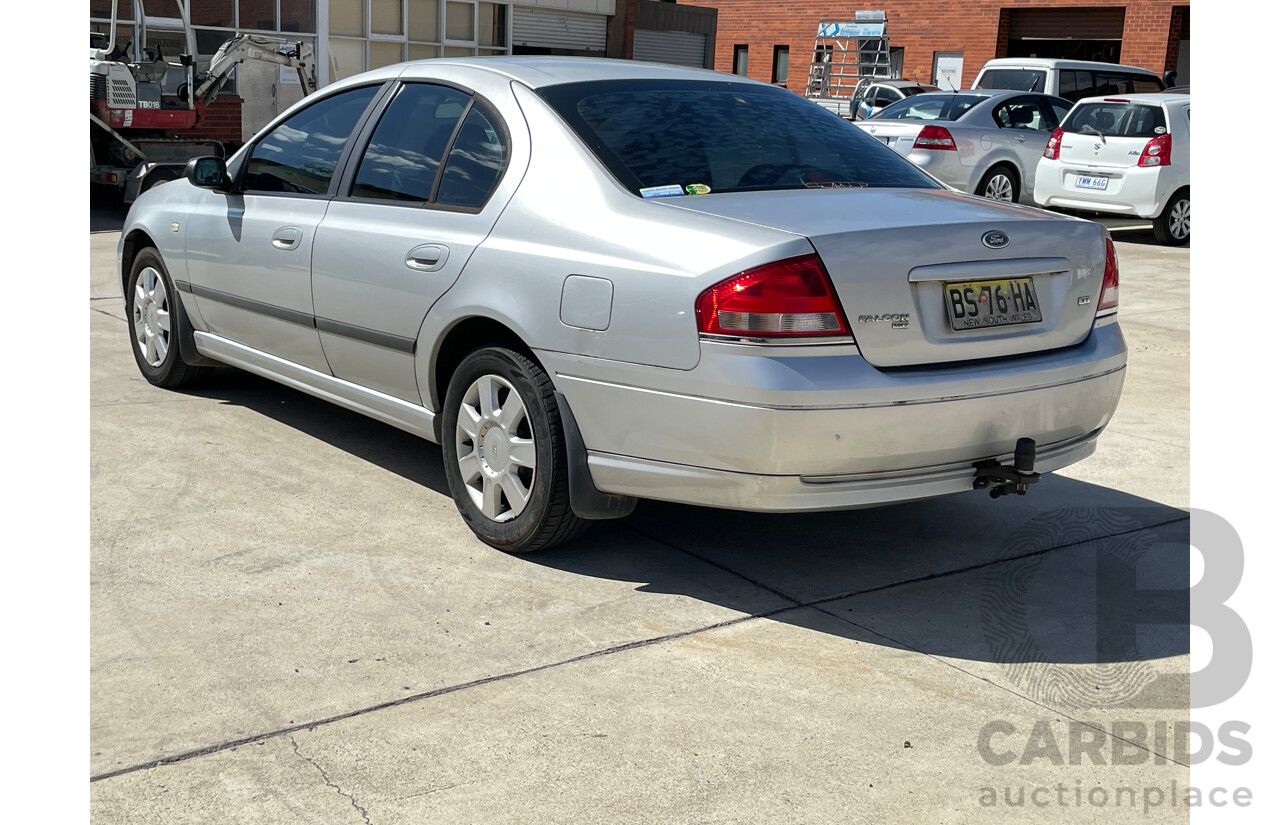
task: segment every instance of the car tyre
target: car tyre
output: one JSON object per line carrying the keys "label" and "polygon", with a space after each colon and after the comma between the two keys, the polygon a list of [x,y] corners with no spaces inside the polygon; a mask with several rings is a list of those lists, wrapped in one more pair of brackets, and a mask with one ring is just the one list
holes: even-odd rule
{"label": "car tyre", "polygon": [[472,351],[451,376],[445,400],[441,442],[447,484],[463,519],[482,541],[505,552],[519,554],[547,549],[578,538],[591,524],[575,515],[570,504],[567,449],[553,385],[544,371],[528,357],[506,348],[492,347]]}
{"label": "car tyre", "polygon": [[1190,236],[1190,196],[1189,189],[1182,189],[1171,196],[1160,216],[1153,223],[1153,229],[1156,240],[1163,245],[1176,246],[1188,243]]}
{"label": "car tyre", "polygon": [[995,200],[1014,203],[1019,202],[1020,190],[1017,173],[1008,165],[998,164],[990,169],[981,179],[976,191],[978,195]]}
{"label": "car tyre", "polygon": [[181,357],[179,342],[185,320],[174,284],[157,250],[148,247],[139,252],[132,265],[125,291],[126,312],[135,360],[144,377],[153,385],[173,389],[195,385],[213,374],[213,367],[188,365]]}

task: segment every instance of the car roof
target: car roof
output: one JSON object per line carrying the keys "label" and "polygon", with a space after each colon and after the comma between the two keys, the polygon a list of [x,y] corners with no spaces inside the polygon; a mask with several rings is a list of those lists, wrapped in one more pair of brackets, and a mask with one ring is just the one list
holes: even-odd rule
{"label": "car roof", "polygon": [[1161,92],[1155,93],[1116,94],[1083,98],[1076,104],[1106,102],[1127,101],[1162,104],[1167,103],[1189,103],[1189,93],[1174,93]]}
{"label": "car roof", "polygon": [[1082,69],[1106,69],[1132,71],[1154,76],[1158,76],[1154,71],[1140,67],[1096,61],[1084,61],[1049,58],[995,58],[987,62],[983,68],[1016,68],[1020,67],[1033,68]]}
{"label": "car roof", "polygon": [[741,76],[708,70],[639,61],[596,58],[548,56],[491,56],[464,58],[435,58],[400,64],[399,76],[407,78],[436,76],[438,69],[448,66],[456,66],[484,70],[510,78],[532,88],[595,80],[660,79],[759,83]]}
{"label": "car roof", "polygon": [[874,79],[872,85],[876,85],[887,86],[896,88],[911,87],[915,87],[938,88],[932,84],[919,82],[913,80],[902,78],[894,78],[892,79]]}

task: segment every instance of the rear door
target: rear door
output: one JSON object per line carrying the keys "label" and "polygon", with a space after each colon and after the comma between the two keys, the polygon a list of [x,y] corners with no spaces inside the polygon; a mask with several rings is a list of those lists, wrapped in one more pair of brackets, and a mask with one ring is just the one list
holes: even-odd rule
{"label": "rear door", "polygon": [[312,273],[316,322],[326,359],[337,377],[419,404],[421,400],[415,373],[415,354],[419,330],[431,306],[453,285],[476,247],[488,234],[515,187],[500,186],[510,158],[510,135],[494,108],[468,91],[444,85],[414,82],[402,85],[376,123],[369,126],[367,144],[352,165],[317,231]]}
{"label": "rear door", "polygon": [[1051,98],[1045,96],[1025,95],[1010,98],[993,109],[992,116],[1001,131],[1001,135],[1008,140],[1020,167],[1020,178],[1029,195],[1033,188],[1036,168],[1053,129],[1059,125],[1060,117],[1049,104]]}

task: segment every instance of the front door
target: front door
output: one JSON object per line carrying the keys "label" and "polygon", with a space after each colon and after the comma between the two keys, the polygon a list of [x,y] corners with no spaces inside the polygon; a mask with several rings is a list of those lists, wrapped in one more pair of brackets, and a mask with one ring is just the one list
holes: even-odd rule
{"label": "front door", "polygon": [[187,220],[186,237],[190,289],[210,332],[261,351],[324,372],[328,372],[315,325],[311,289],[311,265],[316,231],[329,205],[331,185],[343,148],[379,88],[371,85],[324,98],[278,125],[254,145],[234,193],[205,192]]}

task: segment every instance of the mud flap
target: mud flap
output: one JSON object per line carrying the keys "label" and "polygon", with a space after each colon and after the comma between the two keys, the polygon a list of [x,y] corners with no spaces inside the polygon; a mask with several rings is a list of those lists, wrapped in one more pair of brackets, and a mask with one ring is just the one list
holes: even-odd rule
{"label": "mud flap", "polygon": [[587,462],[587,451],[576,421],[566,399],[560,392],[556,391],[555,396],[560,415],[565,441],[568,466],[570,500],[573,511],[580,518],[588,520],[604,520],[624,517],[632,513],[637,503],[637,498],[603,493],[595,487]]}

